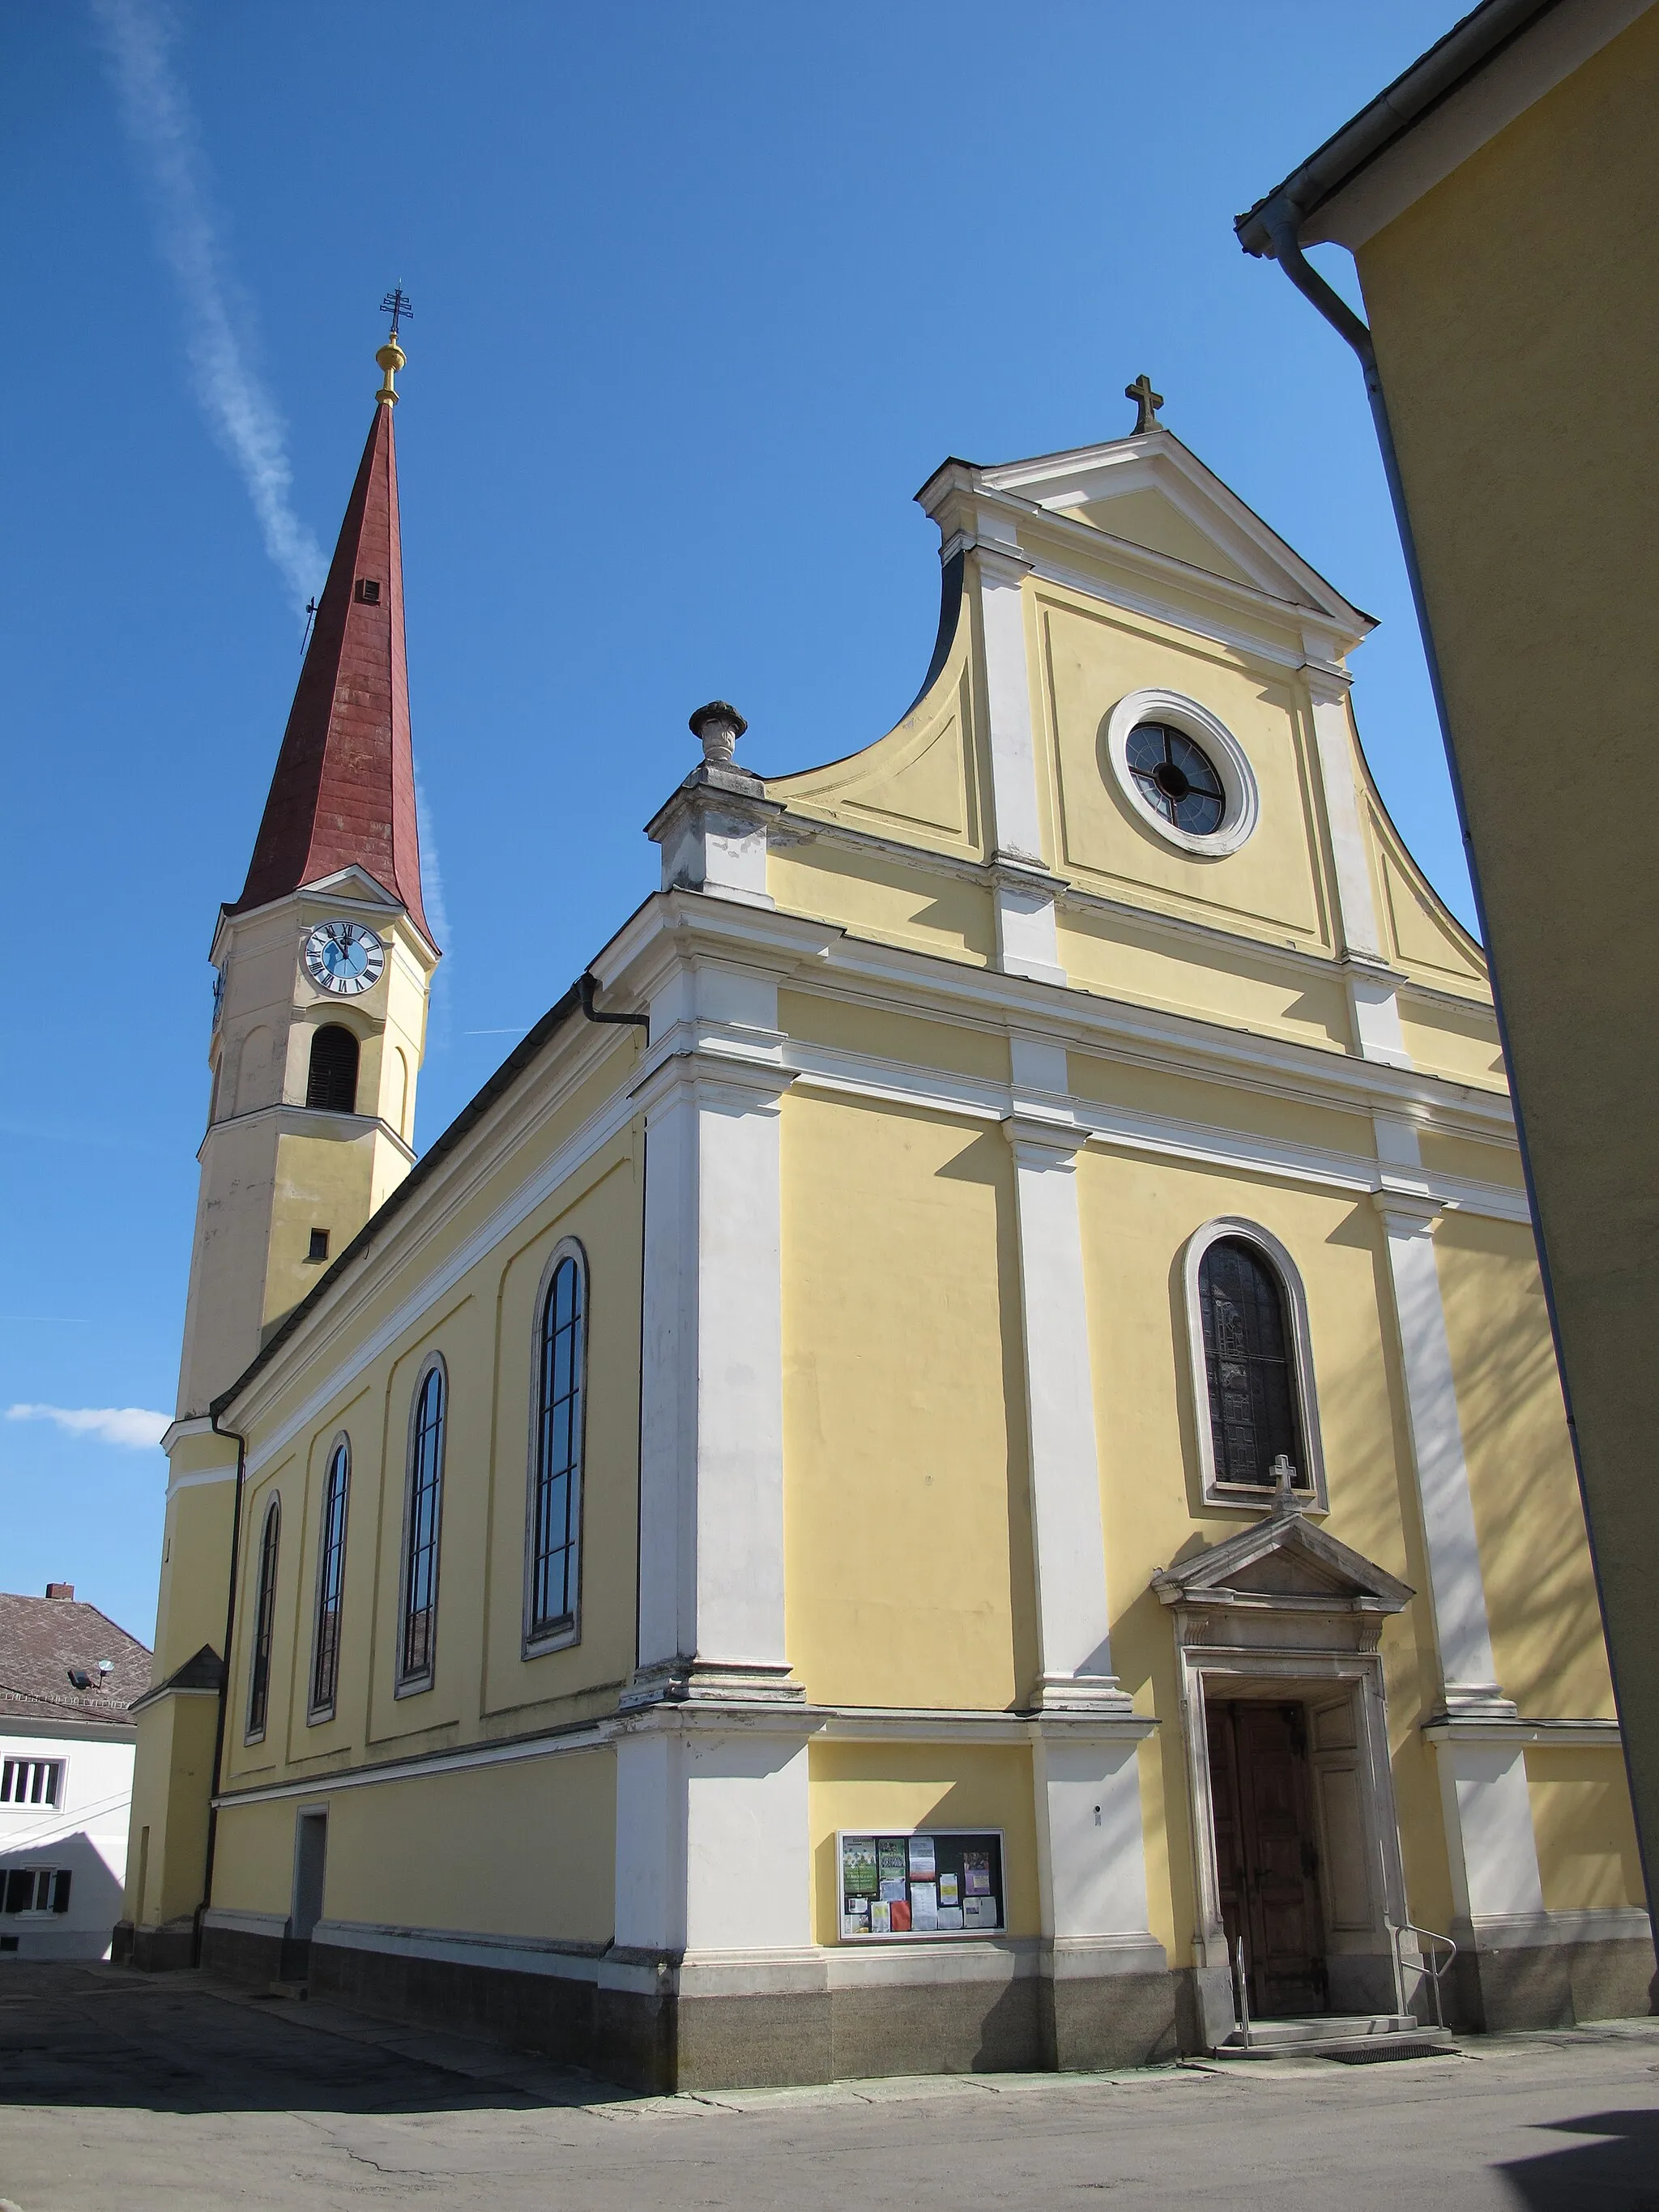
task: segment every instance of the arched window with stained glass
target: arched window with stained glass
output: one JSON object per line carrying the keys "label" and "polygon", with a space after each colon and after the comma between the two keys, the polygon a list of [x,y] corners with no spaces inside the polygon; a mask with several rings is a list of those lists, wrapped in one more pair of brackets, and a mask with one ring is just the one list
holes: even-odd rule
{"label": "arched window with stained glass", "polygon": [[1188,1244],[1186,1268],[1204,1491],[1220,1498],[1270,1495],[1279,1461],[1290,1465],[1293,1486],[1322,1507],[1324,1481],[1305,1294],[1294,1263],[1282,1244],[1253,1224],[1225,1219],[1207,1224]]}

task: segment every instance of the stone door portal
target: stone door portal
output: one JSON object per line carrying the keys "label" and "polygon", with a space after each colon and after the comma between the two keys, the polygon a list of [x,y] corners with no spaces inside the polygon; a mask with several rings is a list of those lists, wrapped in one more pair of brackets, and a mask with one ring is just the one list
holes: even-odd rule
{"label": "stone door portal", "polygon": [[1305,1715],[1299,1704],[1229,1701],[1212,1702],[1206,1711],[1206,1728],[1219,1905],[1231,1956],[1242,1934],[1252,2014],[1269,2019],[1327,2010],[1329,2000]]}

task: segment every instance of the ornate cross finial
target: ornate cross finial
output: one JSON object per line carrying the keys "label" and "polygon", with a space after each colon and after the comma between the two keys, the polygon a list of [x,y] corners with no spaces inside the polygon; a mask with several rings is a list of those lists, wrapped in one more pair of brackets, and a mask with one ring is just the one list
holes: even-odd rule
{"label": "ornate cross finial", "polygon": [[375,396],[378,403],[394,407],[398,398],[394,381],[396,372],[404,368],[407,359],[398,336],[400,319],[412,315],[412,307],[398,284],[382,299],[381,311],[391,315],[391,329],[387,340],[374,356],[383,373],[383,381]]}
{"label": "ornate cross finial", "polygon": [[1301,1502],[1295,1493],[1296,1471],[1286,1455],[1281,1452],[1272,1462],[1269,1470],[1274,1486],[1273,1513],[1275,1518],[1286,1516],[1301,1511]]}
{"label": "ornate cross finial", "polygon": [[1154,392],[1149,376],[1143,372],[1125,390],[1124,397],[1136,402],[1138,412],[1133,434],[1140,434],[1158,428],[1156,415],[1164,404],[1164,396]]}

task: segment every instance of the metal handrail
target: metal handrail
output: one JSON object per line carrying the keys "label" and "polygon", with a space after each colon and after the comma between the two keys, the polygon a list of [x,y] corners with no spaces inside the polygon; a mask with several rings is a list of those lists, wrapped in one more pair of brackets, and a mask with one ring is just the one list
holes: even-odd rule
{"label": "metal handrail", "polygon": [[1444,1957],[1432,1952],[1425,1957],[1419,1955],[1419,1971],[1428,1978],[1432,1988],[1436,2025],[1443,2030],[1445,2023],[1441,1987],[1443,1976],[1449,1972],[1458,1953],[1458,1944],[1449,1936],[1407,1921],[1398,1923],[1384,1918],[1393,1940],[1397,1981],[1403,2005],[1405,1963],[1401,1939],[1408,1933],[1433,1945],[1444,1946]]}

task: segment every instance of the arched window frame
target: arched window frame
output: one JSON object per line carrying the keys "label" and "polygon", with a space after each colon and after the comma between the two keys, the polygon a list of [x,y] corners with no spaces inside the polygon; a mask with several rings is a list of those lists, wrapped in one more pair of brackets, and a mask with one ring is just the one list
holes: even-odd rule
{"label": "arched window frame", "polygon": [[[523,1653],[526,1658],[568,1647],[580,1640],[589,1343],[592,1324],[590,1272],[586,1253],[578,1239],[565,1237],[553,1249],[540,1279],[532,1310],[530,1417],[523,1607]],[[575,1266],[580,1292],[581,1321],[570,1520],[574,1559],[572,1576],[574,1589],[569,1614],[557,1626],[538,1627],[535,1594],[544,1382],[543,1346],[545,1317],[560,1267],[568,1260]]]}
{"label": "arched window frame", "polygon": [[1297,1486],[1308,1510],[1320,1514],[1329,1510],[1305,1287],[1293,1257],[1281,1242],[1261,1224],[1242,1217],[1219,1217],[1203,1224],[1188,1240],[1182,1255],[1182,1275],[1188,1326],[1194,1422],[1205,1503],[1225,1510],[1262,1512],[1271,1509],[1272,1492],[1268,1487],[1221,1481],[1215,1462],[1199,1274],[1206,1252],[1217,1243],[1232,1239],[1254,1246],[1276,1273],[1286,1310],[1288,1340],[1303,1455],[1297,1468],[1307,1487]]}
{"label": "arched window frame", "polygon": [[253,1745],[264,1740],[268,1718],[280,1553],[281,1495],[272,1494],[262,1521],[259,1543],[253,1564],[252,1619],[245,1743]]}
{"label": "arched window frame", "polygon": [[[451,1397],[449,1375],[442,1353],[433,1352],[422,1361],[410,1396],[407,1441],[398,1620],[396,1696],[401,1697],[430,1690],[435,1679],[436,1621],[439,1601],[442,1516]],[[421,1407],[429,1377],[435,1373],[440,1378],[441,1395],[431,1543],[431,1575],[428,1605],[431,1618],[423,1665],[411,1668],[408,1664],[414,1559],[417,1428]]]}
{"label": "arched window frame", "polygon": [[[307,1723],[309,1726],[333,1718],[336,1709],[339,1660],[340,1623],[343,1607],[343,1580],[350,1490],[351,1450],[349,1434],[340,1430],[331,1441],[325,1460],[319,1539]],[[331,1564],[337,1577],[334,1635],[331,1652],[325,1652],[324,1640],[325,1610]],[[332,1497],[337,1464],[340,1469],[342,1492],[337,1547],[331,1544]],[[330,1662],[327,1682],[323,1680],[325,1657]]]}

